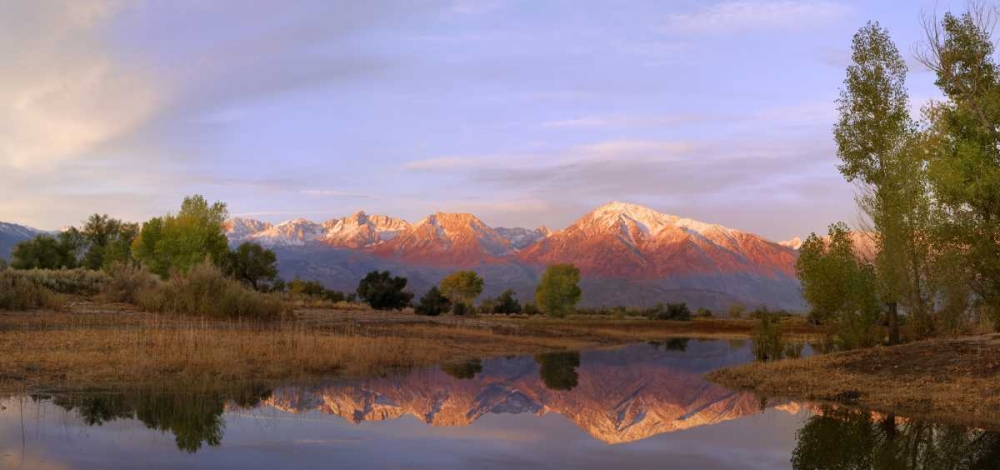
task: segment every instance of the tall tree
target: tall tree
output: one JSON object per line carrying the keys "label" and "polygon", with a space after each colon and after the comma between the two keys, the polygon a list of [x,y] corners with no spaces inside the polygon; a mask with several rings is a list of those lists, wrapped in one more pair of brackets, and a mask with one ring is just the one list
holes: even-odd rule
{"label": "tall tree", "polygon": [[920,56],[921,62],[936,73],[936,83],[946,98],[945,102],[936,104],[926,112],[930,123],[928,130],[934,141],[927,154],[929,179],[936,202],[941,206],[941,225],[937,234],[943,247],[961,255],[973,289],[996,323],[1000,323],[1000,202],[1000,73],[994,58],[995,51],[991,36],[998,17],[996,8],[980,3],[971,3],[968,12],[958,15],[947,13],[939,23],[932,17],[925,22],[926,47]]}
{"label": "tall tree", "polygon": [[877,252],[875,263],[881,298],[887,307],[890,329],[890,343],[899,343],[898,304],[905,301],[910,312],[923,312],[925,298],[920,285],[923,267],[918,237],[924,230],[923,224],[927,217],[927,203],[922,159],[914,151],[915,126],[909,114],[909,102],[905,84],[907,67],[886,30],[871,21],[854,35],[852,60],[838,101],[839,119],[833,131],[841,163],[838,168],[847,180],[859,185],[858,204],[870,221]]}
{"label": "tall tree", "polygon": [[245,242],[229,253],[224,264],[224,269],[228,275],[248,285],[256,291],[269,291],[278,278],[278,274],[276,254],[271,250],[263,248],[259,243]]}
{"label": "tall tree", "polygon": [[170,214],[161,218],[154,218],[145,224],[133,243],[133,254],[136,259],[144,264],[152,271],[165,277],[173,270],[186,271],[202,263],[207,259],[218,265],[223,265],[229,252],[228,242],[222,227],[228,214],[225,203],[217,202],[210,204],[201,194],[184,198],[179,212],[175,215]]}
{"label": "tall tree", "polygon": [[548,267],[543,273],[539,284],[536,289],[535,300],[542,312],[550,316],[563,317],[572,311],[582,296],[582,291],[579,286],[580,272],[578,268],[571,264],[556,264]]}
{"label": "tall tree", "polygon": [[482,293],[484,286],[484,280],[473,271],[457,271],[443,278],[440,283],[440,292],[453,303],[459,303],[471,305],[478,296]]}

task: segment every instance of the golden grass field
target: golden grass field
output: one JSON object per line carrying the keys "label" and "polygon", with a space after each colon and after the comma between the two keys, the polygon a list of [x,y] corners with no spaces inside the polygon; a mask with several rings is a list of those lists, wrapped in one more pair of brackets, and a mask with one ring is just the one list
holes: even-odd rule
{"label": "golden grass field", "polygon": [[[130,305],[76,301],[57,311],[0,312],[0,391],[95,387],[196,380],[219,381],[242,380],[264,381],[303,380],[334,375],[373,375],[397,369],[502,355],[527,354],[621,344],[683,336],[710,338],[742,338],[750,334],[753,320],[705,319],[683,322],[583,317],[560,319],[536,317],[513,318],[489,315],[472,317],[422,317],[409,313],[304,306],[282,321],[263,323],[210,320],[140,312]],[[789,322],[790,331],[808,335],[811,330],[805,322]]]}

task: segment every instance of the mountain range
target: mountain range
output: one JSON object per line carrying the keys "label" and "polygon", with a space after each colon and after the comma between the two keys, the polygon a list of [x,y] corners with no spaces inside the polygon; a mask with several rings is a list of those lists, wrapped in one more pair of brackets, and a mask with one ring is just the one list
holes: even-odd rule
{"label": "mountain range", "polygon": [[319,223],[300,218],[275,224],[237,217],[226,222],[226,232],[232,244],[253,241],[277,251],[280,271],[287,278],[315,279],[334,289],[352,291],[367,271],[383,268],[409,277],[411,287],[418,295],[456,269],[475,269],[486,281],[486,295],[495,295],[510,287],[523,299],[530,299],[541,272],[550,264],[571,262],[582,270],[583,305],[650,305],[660,302],[687,302],[689,306],[722,309],[735,302],[796,310],[804,307],[794,269],[797,252],[793,246],[785,246],[750,233],[667,214],[635,204],[613,202],[597,208],[563,230],[491,227],[472,214],[438,212],[413,223],[394,217],[361,212]]}
{"label": "mountain range", "polygon": [[[611,444],[632,442],[658,435],[750,416],[761,412],[761,400],[751,393],[735,392],[706,381],[702,375],[715,368],[740,364],[752,359],[748,348],[732,349],[721,342],[691,342],[683,346],[686,352],[657,349],[649,345],[634,345],[619,349],[581,352],[578,366],[557,372],[557,377],[570,379],[571,386],[552,388],[542,375],[537,358],[525,357],[487,359],[463,376],[448,373],[440,368],[367,379],[341,380],[318,386],[278,388],[265,404],[288,413],[318,412],[338,416],[352,423],[389,420],[411,416],[431,426],[469,426],[482,417],[491,414],[531,414],[540,416],[550,413],[561,414],[596,439]],[[796,414],[802,407],[794,403],[772,402],[768,405]]]}

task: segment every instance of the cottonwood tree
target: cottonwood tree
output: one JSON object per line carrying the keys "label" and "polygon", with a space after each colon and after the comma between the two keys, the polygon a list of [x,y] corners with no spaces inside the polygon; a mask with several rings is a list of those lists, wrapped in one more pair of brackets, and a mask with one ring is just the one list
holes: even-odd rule
{"label": "cottonwood tree", "polygon": [[927,154],[929,179],[935,200],[941,208],[939,229],[936,233],[942,249],[960,255],[968,274],[971,287],[996,322],[1000,324],[1000,239],[997,235],[1000,231],[1000,74],[994,56],[995,50],[991,34],[997,24],[997,8],[981,3],[970,3],[968,11],[960,15],[946,13],[939,23],[936,17],[925,18],[926,45],[919,53],[919,60],[936,74],[936,84],[945,96],[945,102],[933,104],[926,112],[930,144]]}
{"label": "cottonwood tree", "polygon": [[803,296],[812,308],[810,316],[814,322],[823,323],[834,321],[838,323],[838,342],[843,349],[872,345],[876,340],[875,331],[879,310],[875,274],[870,265],[855,254],[851,233],[844,222],[830,226],[827,241],[813,232],[802,245],[796,265],[796,271],[802,286]]}
{"label": "cottonwood tree", "polygon": [[454,304],[464,304],[471,307],[472,302],[482,293],[484,286],[484,280],[473,271],[457,271],[440,280],[440,292]]}
{"label": "cottonwood tree", "polygon": [[580,272],[578,268],[571,264],[556,264],[548,267],[543,273],[539,284],[536,289],[535,299],[539,309],[547,315],[558,317],[564,317],[574,309],[583,294],[579,286]]}
{"label": "cottonwood tree", "polygon": [[868,22],[853,38],[852,64],[847,68],[847,75],[838,102],[839,119],[833,131],[841,163],[838,168],[847,181],[857,184],[860,190],[857,199],[860,208],[870,222],[870,230],[877,248],[875,263],[880,297],[887,308],[891,344],[899,343],[898,304],[904,301],[910,312],[920,316],[925,310],[926,296],[921,285],[923,275],[926,249],[922,247],[921,237],[925,236],[928,208],[923,160],[915,150],[915,125],[909,114],[909,101],[905,85],[907,67],[887,31],[876,23]]}
{"label": "cottonwood tree", "polygon": [[201,264],[207,259],[218,266],[223,265],[229,252],[228,241],[222,227],[228,213],[225,203],[217,202],[210,204],[201,194],[184,198],[180,210],[177,214],[151,219],[143,225],[141,231],[132,244],[133,257],[155,273],[165,278],[173,270],[185,272]]}

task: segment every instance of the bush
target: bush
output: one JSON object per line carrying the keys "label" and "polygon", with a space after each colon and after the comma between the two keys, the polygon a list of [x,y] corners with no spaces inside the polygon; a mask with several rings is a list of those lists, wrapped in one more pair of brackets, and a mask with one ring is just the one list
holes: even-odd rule
{"label": "bush", "polygon": [[755,328],[752,338],[752,351],[757,360],[762,361],[778,360],[782,358],[785,351],[785,346],[783,342],[780,326],[780,316],[769,312],[765,309],[759,309],[754,313],[757,313],[758,323]]}
{"label": "bush", "polygon": [[687,303],[669,303],[665,307],[663,303],[659,303],[652,308],[645,311],[645,316],[651,319],[660,320],[687,321],[691,321],[691,313],[686,304]]}
{"label": "bush", "polygon": [[538,309],[537,305],[531,302],[526,302],[523,306],[522,312],[527,315],[538,315],[542,312]]}
{"label": "bush", "polygon": [[250,290],[239,282],[226,277],[218,267],[206,262],[193,268],[187,272],[175,272],[168,281],[160,283],[154,288],[139,292],[138,301],[140,306],[148,310],[161,313],[190,315],[220,319],[272,320],[278,318],[285,310],[284,304],[279,298]]}
{"label": "bush", "polygon": [[516,314],[521,313],[522,307],[518,300],[515,292],[511,289],[506,289],[496,300],[492,306],[492,313],[503,314]]}
{"label": "bush", "polygon": [[712,311],[706,308],[699,308],[696,313],[695,316],[701,318],[709,318],[713,317],[713,315]]}
{"label": "bush", "polygon": [[159,282],[159,278],[141,266],[130,263],[115,262],[108,269],[109,280],[104,287],[103,295],[108,300],[114,302],[137,303],[141,294],[146,291],[156,288]]}
{"label": "bush", "polygon": [[436,316],[448,311],[451,307],[451,303],[447,298],[443,296],[440,290],[435,285],[420,299],[420,303],[414,308],[417,315]]}
{"label": "bush", "polygon": [[452,304],[452,311],[453,315],[459,316],[463,316],[468,315],[474,313],[472,309],[468,306],[470,305],[460,302]]}
{"label": "bush", "polygon": [[101,271],[94,271],[83,269],[48,270],[42,269],[30,269],[32,270],[17,271],[17,274],[53,292],[61,294],[85,296],[92,296],[103,292],[110,279],[108,275]]}
{"label": "bush", "polygon": [[296,279],[287,285],[288,291],[294,295],[302,295],[318,299],[325,300],[336,303],[347,301],[347,296],[342,292],[334,290],[328,289],[317,281],[305,281]]}
{"label": "bush", "polygon": [[26,310],[45,307],[56,309],[63,307],[64,300],[57,294],[33,281],[22,273],[7,269],[0,269],[0,310]]}
{"label": "bush", "polygon": [[729,318],[738,319],[742,318],[743,314],[745,313],[746,309],[745,305],[738,303],[734,303],[729,306],[728,312]]}

